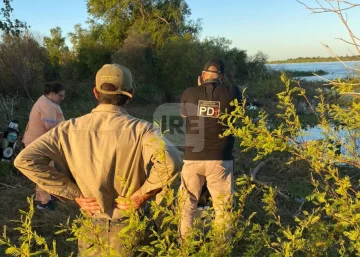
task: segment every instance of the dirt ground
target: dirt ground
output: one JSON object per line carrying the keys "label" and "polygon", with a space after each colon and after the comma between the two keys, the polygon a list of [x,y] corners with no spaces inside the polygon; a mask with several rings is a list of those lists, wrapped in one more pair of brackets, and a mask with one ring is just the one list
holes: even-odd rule
{"label": "dirt ground", "polygon": [[[12,242],[15,242],[19,236],[18,232],[12,229],[20,225],[14,220],[21,220],[21,214],[19,210],[28,211],[29,207],[27,201],[27,197],[32,197],[35,192],[35,185],[16,171],[8,164],[1,163],[0,186],[0,225],[2,229],[6,224],[8,237],[12,239]],[[67,242],[63,239],[70,237],[68,234],[55,235],[54,232],[61,229],[57,226],[60,224],[65,224],[69,217],[72,219],[79,214],[79,210],[75,202],[69,201],[65,203],[58,201],[56,203],[56,211],[45,211],[35,209],[35,213],[32,222],[32,227],[39,235],[43,236],[50,242],[55,239],[57,243],[57,249],[61,249],[59,256],[69,256],[71,252],[77,252],[76,242]],[[4,256],[4,247],[0,245],[0,256]],[[3,174],[7,167],[8,174]]]}

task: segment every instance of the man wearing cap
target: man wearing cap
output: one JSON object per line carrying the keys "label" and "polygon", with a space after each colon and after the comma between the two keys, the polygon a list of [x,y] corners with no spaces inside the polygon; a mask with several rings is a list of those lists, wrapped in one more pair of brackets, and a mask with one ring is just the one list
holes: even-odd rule
{"label": "man wearing cap", "polygon": [[224,127],[219,121],[220,114],[226,111],[232,111],[233,107],[229,103],[235,99],[241,100],[241,95],[239,89],[234,86],[227,86],[223,85],[224,73],[224,65],[222,61],[218,59],[211,59],[206,63],[197,87],[188,88],[183,92],[180,102],[180,113],[186,120],[186,142],[184,160],[184,165],[181,174],[181,184],[180,195],[182,199],[182,216],[180,230],[182,239],[192,227],[195,214],[203,185],[206,183],[212,199],[215,212],[215,224],[220,227],[229,222],[229,212],[232,206],[232,196],[234,188],[233,171],[233,157],[232,152],[234,144],[234,137],[232,136],[221,138],[218,136],[223,132]]}
{"label": "man wearing cap", "polygon": [[[22,173],[49,193],[64,199],[76,200],[79,205],[92,216],[93,221],[104,229],[102,235],[108,244],[107,251],[124,252],[120,241],[116,236],[117,232],[126,227],[127,217],[122,210],[127,210],[132,206],[137,210],[141,210],[147,200],[164,189],[175,177],[181,168],[182,162],[177,148],[167,141],[162,149],[165,153],[165,161],[158,153],[162,140],[160,132],[148,122],[135,118],[128,114],[124,108],[129,100],[133,97],[132,76],[130,70],[123,66],[116,64],[106,64],[96,73],[96,86],[93,91],[99,104],[92,112],[86,115],[63,122],[25,148],[17,157],[14,164]],[[101,256],[95,244],[79,241],[79,256]],[[53,160],[57,164],[57,168],[48,165]],[[131,195],[127,202],[124,197],[129,195]],[[91,255],[83,255],[86,250]],[[133,256],[129,253],[123,256]]]}

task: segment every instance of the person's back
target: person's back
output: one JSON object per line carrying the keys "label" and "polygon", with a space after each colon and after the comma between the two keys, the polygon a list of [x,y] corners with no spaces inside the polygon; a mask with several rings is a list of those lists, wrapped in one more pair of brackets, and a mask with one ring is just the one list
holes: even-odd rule
{"label": "person's back", "polygon": [[224,131],[224,127],[219,121],[219,114],[232,110],[233,107],[229,106],[231,101],[240,97],[238,87],[226,86],[216,81],[210,81],[195,88],[189,88],[184,91],[181,98],[181,111],[186,117],[186,143],[184,160],[233,160],[232,152],[234,141],[234,137],[232,136],[221,138],[218,136]]}
{"label": "person's back", "polygon": [[150,123],[130,116],[123,108],[108,104],[102,104],[95,108],[90,114],[64,122],[58,126],[52,134],[53,140],[61,144],[62,156],[55,155],[49,157],[54,158],[56,163],[69,169],[77,185],[84,196],[96,198],[104,214],[99,216],[114,218],[119,218],[120,212],[114,212],[114,200],[119,196],[125,196],[136,191],[141,187],[145,190],[149,190],[151,185],[146,183],[148,170],[147,172],[146,168],[148,164],[144,161],[152,158],[145,153],[152,153],[151,148],[158,143],[150,141],[157,138],[157,132]]}
{"label": "person's back", "polygon": [[[116,251],[126,256],[131,256],[135,253],[116,235],[129,223],[129,211],[139,211],[150,198],[166,188],[175,178],[182,164],[179,153],[174,145],[169,142],[163,142],[160,131],[147,122],[130,116],[124,108],[133,96],[132,77],[130,70],[123,66],[116,64],[106,64],[96,73],[96,85],[93,91],[99,105],[89,114],[63,122],[25,148],[17,157],[14,164],[23,174],[49,192],[58,197],[76,201],[102,229],[98,236],[84,225],[81,232],[86,234],[79,238],[79,256],[99,256],[104,253],[102,248],[93,243],[94,250],[88,255],[89,242],[96,241],[101,237],[106,243],[106,253]],[[144,238],[139,235],[133,243],[133,247],[140,243]],[[57,164],[55,168],[49,165],[51,160]],[[133,233],[129,230],[123,233]]]}
{"label": "person's back", "polygon": [[198,87],[186,89],[181,96],[180,105],[180,115],[185,118],[187,124],[184,163],[181,174],[180,202],[182,210],[180,229],[181,238],[185,238],[192,226],[202,189],[205,183],[210,193],[216,214],[215,218],[216,226],[222,234],[227,232],[227,227],[230,223],[230,217],[229,212],[232,206],[232,196],[234,188],[233,167],[233,157],[232,152],[234,144],[234,138],[230,136],[219,138],[225,128],[219,119],[221,113],[232,111],[234,107],[230,106],[230,102],[236,99],[240,102],[240,93],[237,87],[227,87],[222,84],[224,77],[224,65],[222,61],[217,59],[211,59],[205,65],[202,75],[203,82],[198,85]]}
{"label": "person's back", "polygon": [[[61,122],[65,120],[61,109],[59,104],[55,102],[50,99],[46,95],[42,95],[34,104],[31,111],[29,115],[29,121],[23,138],[23,142],[26,146],[51,129]],[[61,93],[64,94],[64,92]]]}

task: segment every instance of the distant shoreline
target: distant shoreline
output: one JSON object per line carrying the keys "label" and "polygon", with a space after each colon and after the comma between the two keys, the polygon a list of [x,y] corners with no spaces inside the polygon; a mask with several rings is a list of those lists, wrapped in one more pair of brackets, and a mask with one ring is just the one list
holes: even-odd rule
{"label": "distant shoreline", "polygon": [[[299,65],[304,64],[315,63],[313,64],[318,63],[341,63],[340,61],[336,61],[330,62],[331,61],[325,62],[320,61],[316,62],[315,61],[313,62],[300,62],[294,63],[296,62],[290,63],[291,62],[287,63],[276,63],[270,62],[272,63],[267,62],[264,64],[268,65],[272,65],[287,64],[294,64]],[[360,60],[356,61],[343,61],[344,63],[348,63],[359,62],[360,64]]]}
{"label": "distant shoreline", "polygon": [[[327,58],[321,58],[316,57],[312,58],[308,57],[299,57],[299,58],[283,60],[271,61],[267,61],[266,64],[288,64],[292,63],[296,64],[301,63],[315,63],[334,62],[339,62],[339,60],[335,58],[331,57]],[[346,57],[339,57],[340,60],[344,62],[353,62],[360,61],[360,56],[356,56],[348,57],[344,56]]]}

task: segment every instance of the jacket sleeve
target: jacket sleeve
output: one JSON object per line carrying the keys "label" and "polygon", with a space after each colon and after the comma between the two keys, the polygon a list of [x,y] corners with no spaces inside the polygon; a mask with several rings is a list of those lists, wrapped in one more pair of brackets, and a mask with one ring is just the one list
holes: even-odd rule
{"label": "jacket sleeve", "polygon": [[77,185],[73,181],[70,172],[61,172],[55,167],[48,165],[53,160],[60,167],[64,167],[65,160],[61,151],[61,145],[59,133],[61,133],[59,126],[45,134],[36,140],[20,152],[20,153],[16,158],[14,162],[14,166],[27,177],[44,190],[51,194],[73,200],[81,194],[81,192]]}
{"label": "jacket sleeve", "polygon": [[162,133],[156,129],[152,129],[145,134],[142,141],[142,150],[143,156],[145,163],[151,164],[148,170],[147,178],[145,182],[141,187],[140,190],[142,194],[145,194],[155,190],[162,189],[169,186],[175,179],[178,174],[181,170],[182,166],[182,162],[181,153],[173,144],[160,134]]}
{"label": "jacket sleeve", "polygon": [[43,122],[46,129],[49,130],[53,128],[57,125],[57,112],[55,107],[50,104],[45,104],[47,105],[41,105],[40,108],[40,120]]}

